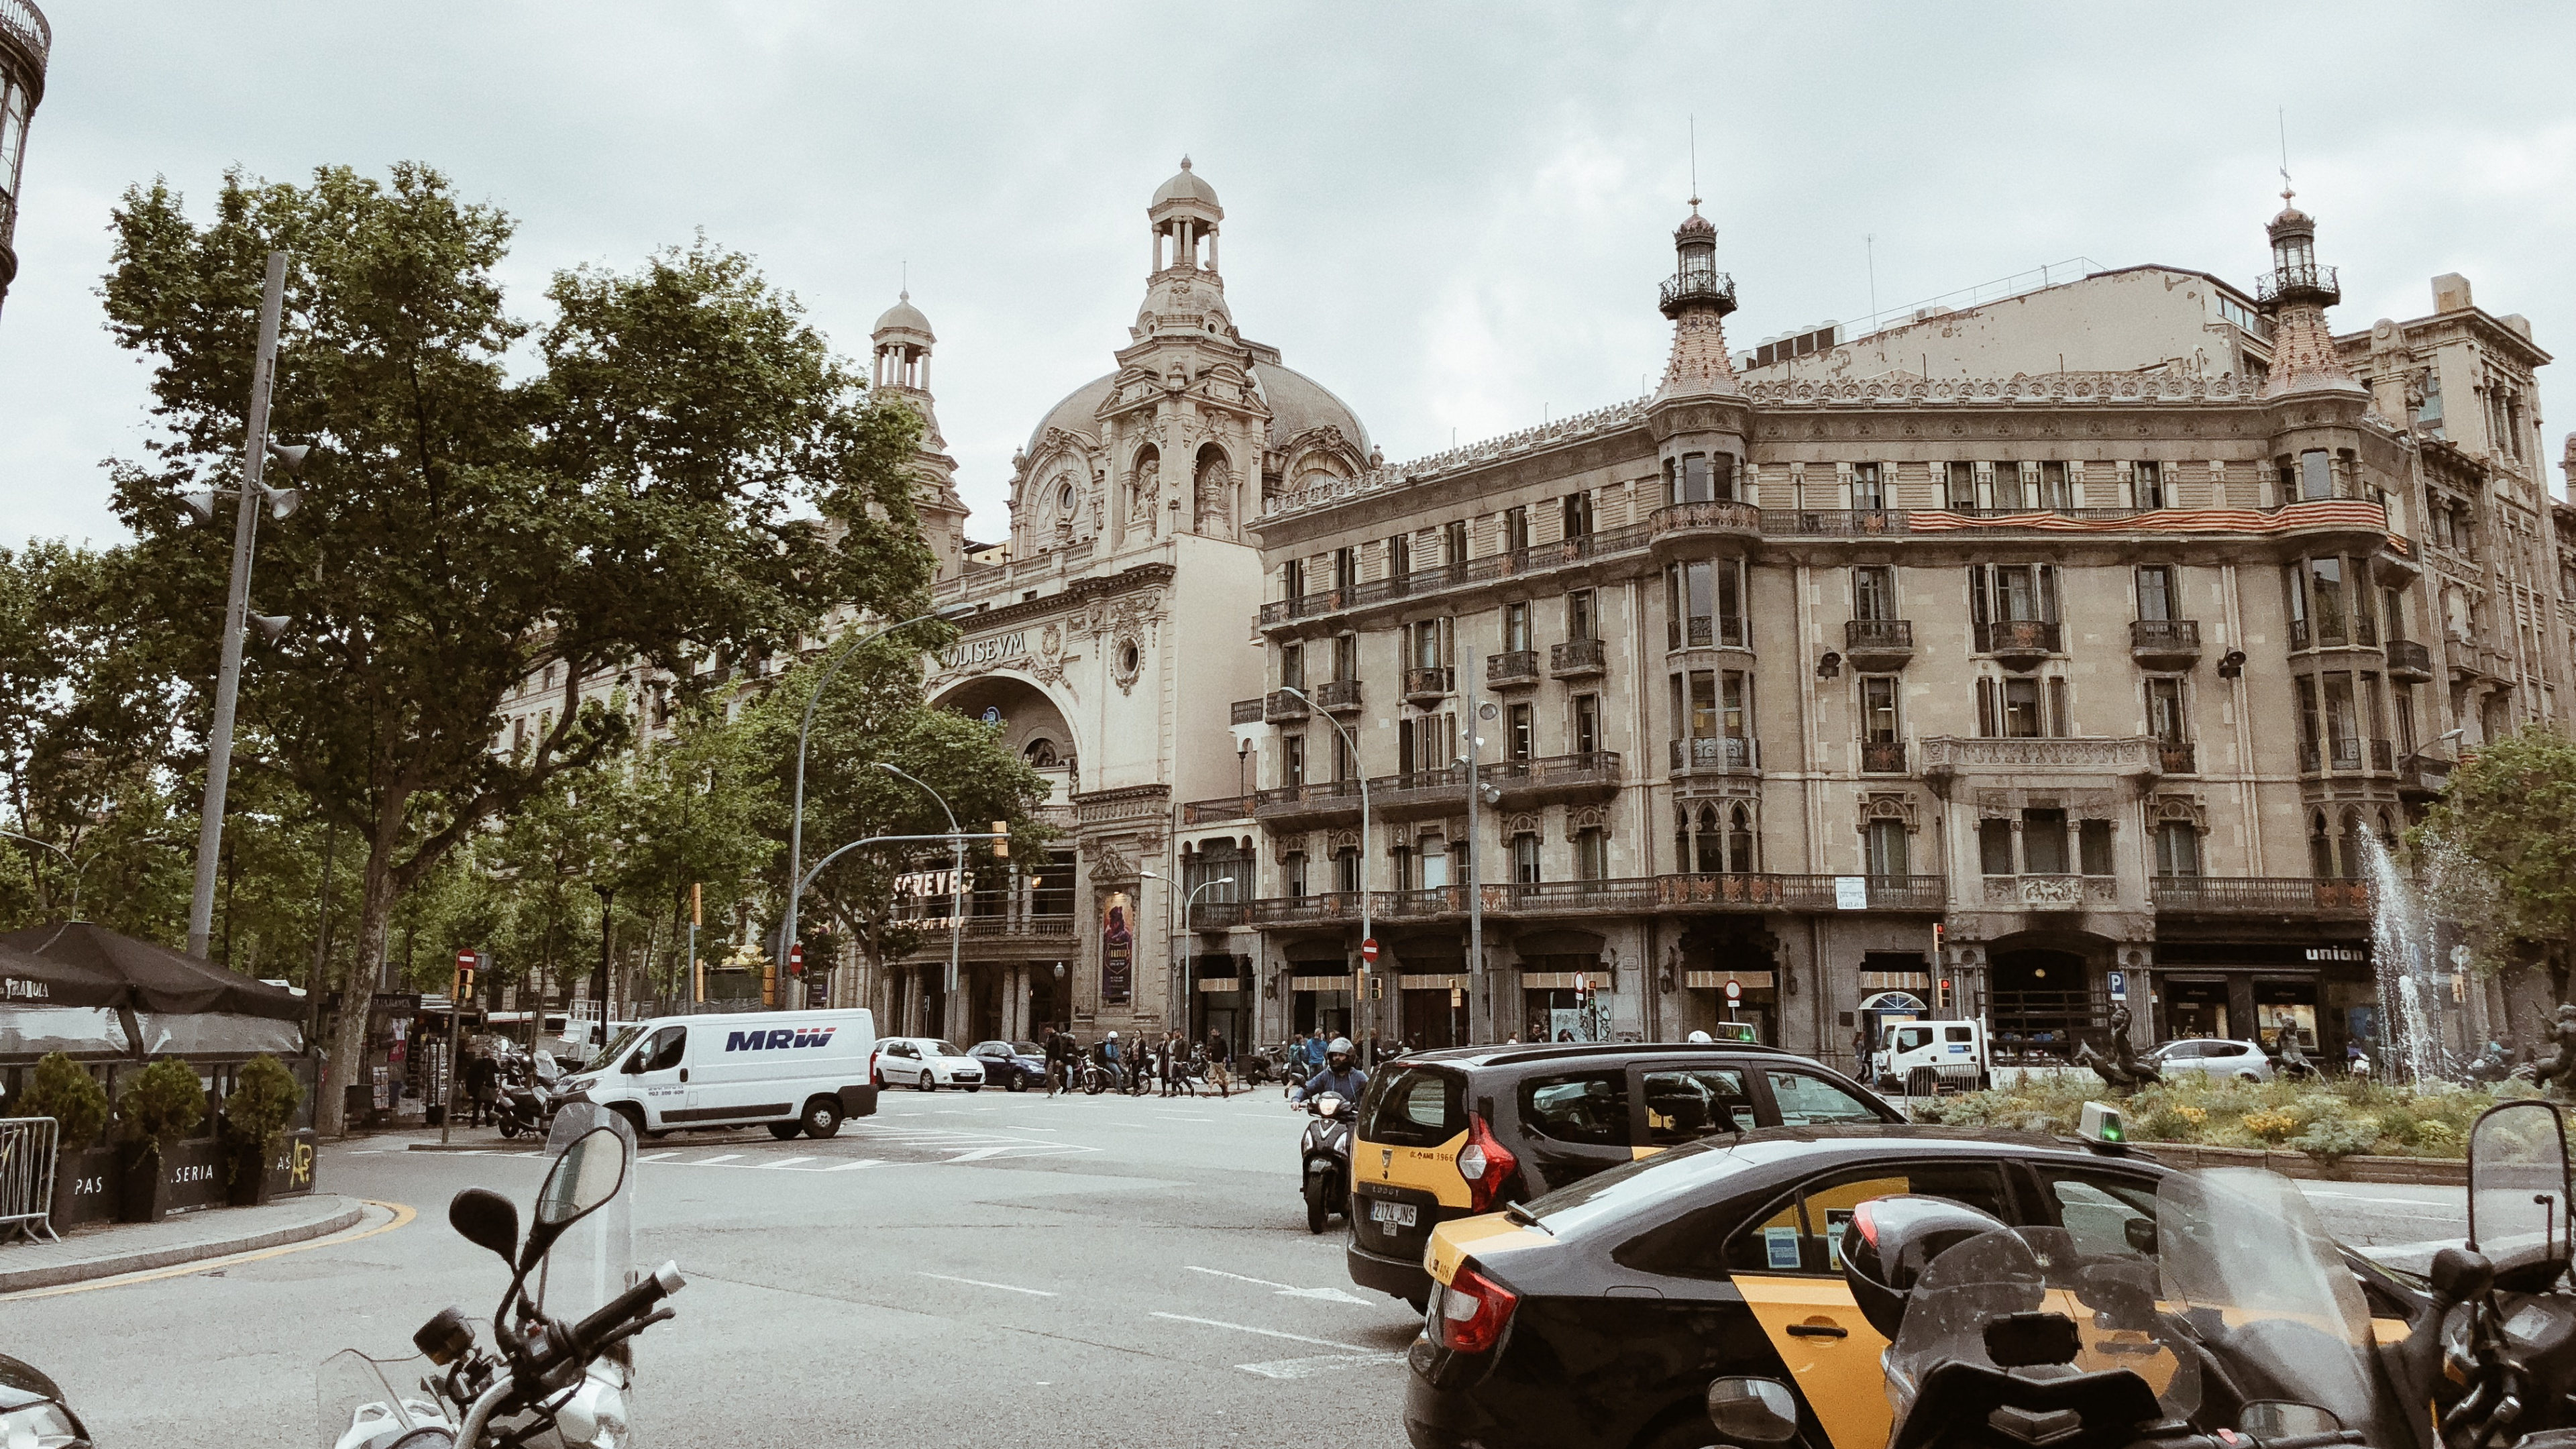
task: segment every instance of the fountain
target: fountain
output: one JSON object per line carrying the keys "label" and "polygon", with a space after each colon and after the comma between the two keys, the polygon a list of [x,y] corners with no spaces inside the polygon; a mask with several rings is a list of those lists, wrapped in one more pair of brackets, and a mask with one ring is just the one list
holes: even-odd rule
{"label": "fountain", "polygon": [[2373,956],[2381,1003],[2384,1048],[2390,1066],[2410,1082],[2428,1083],[2449,1078],[2448,1056],[2433,1018],[2438,993],[2448,989],[2447,975],[2438,974],[2432,922],[2386,842],[2366,825],[2362,831],[2365,862],[2372,885]]}

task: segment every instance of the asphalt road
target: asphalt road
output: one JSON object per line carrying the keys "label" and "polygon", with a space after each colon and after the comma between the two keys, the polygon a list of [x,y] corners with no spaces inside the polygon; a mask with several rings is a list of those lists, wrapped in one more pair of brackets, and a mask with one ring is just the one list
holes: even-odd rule
{"label": "asphalt road", "polygon": [[[1309,1237],[1295,1189],[1298,1117],[1272,1089],[1219,1101],[900,1092],[831,1141],[778,1143],[760,1131],[685,1134],[646,1145],[635,1209],[641,1255],[676,1260],[689,1278],[674,1321],[640,1343],[641,1425],[647,1444],[836,1444],[1011,1449],[1130,1440],[1155,1447],[1312,1443],[1360,1449],[1400,1446],[1401,1353],[1419,1322],[1401,1302],[1355,1289],[1343,1275],[1339,1230]],[[0,1302],[0,1348],[32,1358],[61,1380],[105,1448],[318,1444],[313,1370],[340,1348],[402,1357],[414,1327],[451,1302],[484,1316],[506,1283],[499,1262],[445,1226],[445,1202],[476,1183],[532,1202],[542,1158],[411,1153],[393,1136],[325,1149],[325,1188],[417,1210],[410,1222],[379,1213],[373,1234],[231,1264]],[[2464,1208],[2460,1189],[2307,1184],[2329,1226],[2354,1244],[2399,1245],[2457,1238]]]}

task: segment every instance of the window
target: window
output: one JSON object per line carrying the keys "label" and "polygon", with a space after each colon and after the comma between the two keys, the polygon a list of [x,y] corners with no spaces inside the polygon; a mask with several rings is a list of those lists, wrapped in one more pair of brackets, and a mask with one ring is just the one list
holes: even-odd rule
{"label": "window", "polygon": [[1853,571],[1854,619],[1866,621],[1892,621],[1898,617],[1892,568],[1882,565],[1855,567]]}
{"label": "window", "polygon": [[1576,835],[1576,861],[1578,878],[1587,881],[1598,881],[1608,878],[1606,851],[1606,833],[1600,827],[1586,827]]}
{"label": "window", "polygon": [[1594,591],[1586,589],[1573,591],[1566,596],[1566,633],[1569,641],[1584,641],[1597,639],[1597,620]]}
{"label": "window", "polygon": [[2300,707],[2302,770],[2312,772],[2322,768],[2321,742],[2322,734],[2316,681],[2313,677],[2301,676],[2293,679]]}
{"label": "window", "polygon": [[2400,589],[2389,587],[2382,590],[2384,632],[2383,636],[2391,645],[2409,638],[2406,627],[2403,595]]}
{"label": "window", "polygon": [[1874,1106],[1826,1079],[1803,1072],[1775,1069],[1766,1073],[1782,1127],[1797,1127],[1846,1123],[1879,1123],[1887,1120]]}
{"label": "window", "polygon": [[1990,737],[2037,738],[2043,735],[2040,682],[2029,677],[1979,681],[1981,732]]}
{"label": "window", "polygon": [[1406,626],[1408,639],[1407,654],[1411,667],[1424,669],[1446,667],[1450,654],[1449,645],[1452,634],[1451,621],[1443,619],[1416,622]]}
{"label": "window", "polygon": [[2017,462],[2001,461],[1993,464],[1993,502],[1996,509],[2006,511],[2019,511],[2026,506],[2021,467]]}
{"label": "window", "polygon": [[1601,1147],[1627,1147],[1633,1140],[1626,1072],[1613,1070],[1538,1077],[1525,1081],[1518,1092],[1521,1118],[1530,1131],[1556,1141]]}
{"label": "window", "polygon": [[2169,820],[2158,823],[2155,836],[2156,874],[2161,877],[2197,877],[2200,873],[2198,833],[2188,821]]}
{"label": "window", "polygon": [[1353,681],[1357,680],[1358,654],[1358,639],[1356,635],[1346,633],[1334,637],[1334,670],[1333,677],[1335,681]]}
{"label": "window", "polygon": [[1357,773],[1351,747],[1350,737],[1338,729],[1331,732],[1332,768],[1332,779],[1337,782],[1345,782],[1354,778]]}
{"label": "window", "polygon": [[2341,850],[2341,876],[2346,879],[2360,878],[2366,855],[2366,830],[2361,813],[2357,810],[2347,810],[2343,815]]}
{"label": "window", "polygon": [[1400,579],[1412,572],[1411,545],[1411,534],[1398,534],[1388,538],[1385,543],[1388,578]]}
{"label": "window", "polygon": [[1288,643],[1281,646],[1280,659],[1280,685],[1283,689],[1292,688],[1301,689],[1305,686],[1302,664],[1302,644]]}
{"label": "window", "polygon": [[1973,463],[1953,461],[1947,465],[1946,481],[1947,503],[1952,510],[1973,511],[1979,506],[1975,482],[1975,468]]}
{"label": "window", "polygon": [[2170,506],[2167,500],[2163,474],[2159,463],[2148,461],[2133,463],[2133,484],[2134,506],[2142,510],[2160,510]]}
{"label": "window", "polygon": [[1349,591],[1356,585],[1358,570],[1358,550],[1354,547],[1342,547],[1333,551],[1332,557],[1334,581],[1333,586],[1336,591]]}
{"label": "window", "polygon": [[1293,601],[1305,595],[1304,566],[1302,559],[1290,559],[1283,563],[1281,571],[1282,583],[1282,598]]}
{"label": "window", "polygon": [[1360,888],[1361,858],[1357,848],[1347,846],[1335,851],[1333,858],[1335,890],[1345,894],[1357,892]]}
{"label": "window", "polygon": [[1530,527],[1527,506],[1518,506],[1504,510],[1502,515],[1503,535],[1503,548],[1506,553],[1517,553],[1525,551],[1530,547]]}
{"label": "window", "polygon": [[1720,501],[1738,501],[1740,497],[1735,459],[1732,454],[1718,453],[1710,456],[1711,492],[1713,499]]}
{"label": "window", "polygon": [[2022,811],[2022,842],[2025,871],[2034,874],[2064,874],[2069,872],[2068,823],[2064,809],[2027,808]]}
{"label": "window", "polygon": [[1666,460],[1665,467],[1668,503],[1676,504],[1701,503],[1714,500],[1712,479],[1706,455],[1693,453]]}
{"label": "window", "polygon": [[2011,823],[2003,818],[1987,818],[1979,823],[1979,837],[1981,873],[1990,876],[2010,876],[2016,874]]}
{"label": "window", "polygon": [[1444,563],[1453,567],[1462,565],[1468,560],[1468,526],[1464,520],[1454,520],[1443,525],[1442,535],[1443,539],[1442,558]]}
{"label": "window", "polygon": [[2087,1260],[2144,1256],[2141,1241],[2152,1242],[2158,1188],[2152,1180],[2035,1165],[2045,1189],[2044,1200],[2070,1238],[2077,1253]]}
{"label": "window", "polygon": [[2309,450],[2300,455],[2298,470],[2299,497],[2303,500],[2325,499],[2335,495],[2331,453],[2324,450]]}
{"label": "window", "polygon": [[2151,734],[2163,744],[2180,745],[2188,741],[2182,694],[2182,681],[2175,678],[2158,677],[2146,680],[2148,728]]}
{"label": "window", "polygon": [[1540,839],[1537,835],[1525,833],[1513,836],[1511,845],[1514,882],[1520,884],[1535,884],[1540,882]]}
{"label": "window", "polygon": [[1534,706],[1528,703],[1515,703],[1508,708],[1506,731],[1507,759],[1526,762],[1535,756]]}
{"label": "window", "polygon": [[1371,1112],[1361,1131],[1368,1141],[1408,1147],[1437,1147],[1468,1129],[1461,1079],[1451,1073],[1420,1067],[1390,1067],[1387,1083],[1368,1103]]}
{"label": "window", "polygon": [[1502,646],[1505,651],[1527,651],[1531,648],[1530,605],[1524,601],[1505,604],[1502,611]]}
{"label": "window", "polygon": [[672,1025],[656,1032],[650,1043],[638,1056],[638,1071],[649,1072],[678,1068],[682,1063],[685,1050],[686,1028]]}
{"label": "window", "polygon": [[1647,1145],[1661,1147],[1679,1146],[1718,1133],[1735,1132],[1756,1125],[1756,1114],[1740,1068],[1701,1067],[1686,1070],[1648,1071],[1641,1076],[1642,1097],[1647,1111]]}
{"label": "window", "polygon": [[2360,767],[2362,754],[2351,672],[2330,672],[2323,677],[2324,709],[2327,738],[2333,767],[2339,769],[2355,769]]}
{"label": "window", "polygon": [[1903,820],[1889,818],[1869,820],[1866,838],[1867,872],[1874,879],[1885,881],[1900,881],[1910,873],[1907,834]]}
{"label": "window", "polygon": [[2042,462],[2039,471],[2039,506],[2051,510],[2065,510],[2072,506],[2066,463],[2059,461]]}
{"label": "window", "polygon": [[2336,874],[2332,839],[2328,833],[2324,813],[2312,812],[2310,836],[2310,846],[2312,875],[2319,879],[2332,879]]}
{"label": "window", "polygon": [[2114,874],[2112,855],[2111,824],[2108,820],[2087,819],[2079,822],[2079,863],[2082,873],[2088,876],[2108,876]]}
{"label": "window", "polygon": [[1667,569],[1668,647],[1676,648],[1717,644],[1742,647],[1749,643],[1742,561],[1737,558],[1676,563]]}
{"label": "window", "polygon": [[2175,619],[2176,600],[2173,570],[2169,565],[2140,566],[2136,573],[2139,619],[2161,621]]}
{"label": "window", "polygon": [[1305,781],[1305,738],[1300,732],[1282,735],[1281,763],[1282,775],[1280,783],[1284,787],[1301,786]]}
{"label": "window", "polygon": [[1862,741],[1871,744],[1894,744],[1900,737],[1897,688],[1899,680],[1894,676],[1863,676],[1860,680]]}
{"label": "window", "polygon": [[1307,895],[1306,876],[1307,856],[1301,851],[1287,853],[1282,859],[1282,880],[1285,894],[1292,899],[1303,898]]}
{"label": "window", "polygon": [[2415,686],[2411,684],[2397,684],[2394,689],[2394,716],[2398,754],[2403,755],[2414,755],[2419,749],[2416,717]]}
{"label": "window", "polygon": [[1731,869],[1737,873],[1751,873],[1757,869],[1754,834],[1751,827],[1748,807],[1739,803],[1730,810],[1727,848]]}
{"label": "window", "polygon": [[1563,537],[1570,540],[1590,537],[1594,531],[1594,517],[1593,500],[1590,494],[1578,492],[1566,495],[1562,501]]}
{"label": "window", "polygon": [[1600,697],[1596,694],[1576,695],[1571,702],[1573,749],[1577,755],[1589,755],[1601,750]]}
{"label": "window", "polygon": [[1741,1208],[1733,1199],[1686,1213],[1614,1250],[1614,1259],[1625,1267],[1661,1275],[1721,1281],[1735,1274],[1797,1273],[1822,1276],[1840,1273],[1839,1248],[1844,1229],[1858,1204],[1875,1197],[1912,1193],[1948,1198],[2009,1221],[2015,1216],[1999,1169],[1987,1163],[1874,1164],[1825,1174],[1757,1211],[1748,1221],[1734,1218]]}
{"label": "window", "polygon": [[1861,510],[1881,510],[1887,506],[1881,465],[1872,462],[1853,464],[1852,507]]}

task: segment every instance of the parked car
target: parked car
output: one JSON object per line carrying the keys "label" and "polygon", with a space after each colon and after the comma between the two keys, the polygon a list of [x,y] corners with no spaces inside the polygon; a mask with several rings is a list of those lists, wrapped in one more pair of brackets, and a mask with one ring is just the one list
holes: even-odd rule
{"label": "parked car", "polygon": [[[1936,1195],[1989,1212],[2009,1224],[2061,1230],[2073,1255],[2131,1260],[2156,1227],[2157,1182],[2172,1169],[2118,1149],[1989,1129],[1862,1125],[1760,1130],[1701,1142],[1603,1174],[1507,1212],[1442,1223],[1427,1250],[1436,1284],[1425,1333],[1409,1351],[1404,1423],[1412,1449],[1691,1449],[1711,1442],[1705,1396],[1712,1379],[1740,1375],[1775,1379],[1797,1390],[1802,1443],[1813,1449],[1885,1449],[1892,1425],[1880,1358],[1888,1343],[1858,1310],[1840,1273],[1841,1231],[1861,1201],[1906,1192]],[[2427,1303],[2418,1290],[2347,1250],[2382,1342],[2394,1341]]]}
{"label": "parked car", "polygon": [[2258,1042],[2211,1038],[2174,1040],[2163,1044],[2144,1055],[2143,1060],[2169,1078],[2179,1073],[2194,1072],[2215,1076],[2230,1076],[2247,1081],[2269,1081],[2275,1077],[2274,1064]]}
{"label": "parked car", "polygon": [[1408,1056],[1379,1068],[1360,1104],[1352,1150],[1357,1198],[1351,1205],[1346,1265],[1354,1282],[1423,1306],[1433,1285],[1424,1263],[1424,1246],[1439,1223],[1531,1201],[1590,1175],[1661,1150],[1760,1126],[1901,1123],[1904,1115],[1850,1078],[1784,1050],[1745,1042],[1635,1044],[1547,1044],[1446,1049]]}
{"label": "parked car", "polygon": [[875,1064],[875,1078],[886,1087],[907,1086],[930,1092],[944,1086],[979,1092],[986,1079],[983,1062],[946,1040],[924,1037],[883,1038]]}
{"label": "parked car", "polygon": [[1045,1084],[1045,1065],[1042,1048],[1032,1042],[1013,1043],[1001,1040],[978,1042],[968,1053],[984,1065],[986,1081],[1014,1092]]}

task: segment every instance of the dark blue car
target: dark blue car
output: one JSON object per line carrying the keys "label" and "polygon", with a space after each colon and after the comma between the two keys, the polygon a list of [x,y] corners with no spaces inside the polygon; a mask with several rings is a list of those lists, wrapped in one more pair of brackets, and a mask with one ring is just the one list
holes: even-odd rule
{"label": "dark blue car", "polygon": [[973,1045],[968,1054],[984,1065],[987,1083],[1002,1085],[1013,1093],[1033,1086],[1044,1087],[1046,1071],[1041,1048],[1035,1043],[1012,1043],[1000,1040],[989,1040]]}

